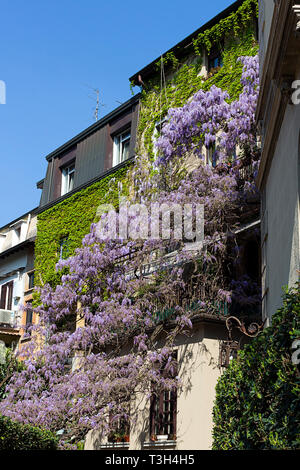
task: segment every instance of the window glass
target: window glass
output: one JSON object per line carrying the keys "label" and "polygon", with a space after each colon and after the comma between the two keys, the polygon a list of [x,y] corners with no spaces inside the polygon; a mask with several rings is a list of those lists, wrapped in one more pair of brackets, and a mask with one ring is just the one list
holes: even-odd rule
{"label": "window glass", "polygon": [[34,285],[34,272],[30,272],[32,273],[28,273],[28,289],[33,289]]}
{"label": "window glass", "polygon": [[[167,390],[156,390],[155,385],[152,385],[152,393],[150,407],[150,435],[151,439],[156,439],[158,435],[166,435],[168,440],[176,440],[176,425],[177,403],[177,389]],[[173,355],[172,367],[167,371],[162,368],[161,371],[165,377],[170,377],[174,378],[177,374],[177,354],[176,351]]]}
{"label": "window glass", "polygon": [[114,142],[113,161],[113,165],[116,165],[128,159],[130,155],[129,156],[130,146],[130,139],[131,135],[130,130],[128,130],[114,137]]}
{"label": "window glass", "polygon": [[60,259],[64,259],[68,258],[69,254],[69,237],[67,236],[62,238],[61,238],[59,242],[59,257]]}
{"label": "window glass", "polygon": [[73,164],[69,166],[62,169],[62,188],[61,195],[63,195],[73,190],[74,186],[75,168],[75,163],[73,163]]}

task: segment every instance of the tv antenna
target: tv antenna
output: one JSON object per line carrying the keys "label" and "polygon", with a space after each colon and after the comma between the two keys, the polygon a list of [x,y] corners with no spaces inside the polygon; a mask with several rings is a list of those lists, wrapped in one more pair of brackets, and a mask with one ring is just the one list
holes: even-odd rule
{"label": "tv antenna", "polygon": [[89,88],[93,91],[93,95],[88,97],[94,101],[96,100],[96,105],[94,109],[93,115],[96,122],[98,121],[100,112],[100,107],[105,107],[106,105],[107,104],[100,103],[100,92],[98,88],[94,88],[90,86],[85,84],[85,86]]}

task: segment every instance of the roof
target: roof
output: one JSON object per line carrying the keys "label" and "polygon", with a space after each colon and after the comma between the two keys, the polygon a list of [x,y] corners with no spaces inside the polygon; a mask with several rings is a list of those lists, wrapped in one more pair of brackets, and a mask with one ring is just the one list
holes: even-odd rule
{"label": "roof", "polygon": [[[192,45],[192,41],[202,32],[212,27],[216,24],[221,20],[225,18],[238,9],[242,4],[244,0],[237,0],[231,5],[202,26],[190,35],[174,46],[163,54],[164,55],[175,51],[180,54],[180,50],[182,55],[186,55],[186,49]],[[130,82],[136,85],[140,85],[139,75],[143,80],[147,79],[156,72],[156,66],[157,62],[162,58],[160,57],[156,58],[156,59],[129,78]]]}
{"label": "roof", "polygon": [[[89,135],[93,133],[123,112],[130,108],[133,104],[137,103],[140,97],[140,92],[130,99],[93,124],[59,147],[45,157],[48,162],[53,158],[59,155],[85,138]],[[41,185],[43,180],[41,180],[36,184]]]}

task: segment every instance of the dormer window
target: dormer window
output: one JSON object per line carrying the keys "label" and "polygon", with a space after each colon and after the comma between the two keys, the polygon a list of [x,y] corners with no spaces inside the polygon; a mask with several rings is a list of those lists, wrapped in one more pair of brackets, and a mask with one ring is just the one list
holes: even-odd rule
{"label": "dormer window", "polygon": [[26,233],[26,231],[27,221],[22,219],[11,225],[10,227],[12,234],[12,244],[13,246],[18,244],[23,241],[24,241]]}
{"label": "dormer window", "polygon": [[128,159],[129,158],[130,140],[131,134],[130,129],[127,129],[127,130],[119,134],[114,137],[113,161],[114,166]]}
{"label": "dormer window", "polygon": [[61,195],[63,195],[71,191],[74,187],[75,167],[75,163],[74,161],[71,165],[67,166],[62,169],[62,188]]}

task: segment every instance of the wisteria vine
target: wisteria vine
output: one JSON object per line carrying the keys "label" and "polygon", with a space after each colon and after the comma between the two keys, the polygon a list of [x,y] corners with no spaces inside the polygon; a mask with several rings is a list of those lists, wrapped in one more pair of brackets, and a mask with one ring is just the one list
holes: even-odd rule
{"label": "wisteria vine", "polygon": [[[232,102],[227,93],[215,87],[206,92],[199,90],[183,108],[170,109],[157,145],[160,155],[155,164],[144,156],[137,157],[131,178],[134,189],[133,201],[149,205],[153,202],[187,204],[205,204],[205,245],[201,253],[186,252],[184,241],[168,240],[100,240],[95,223],[75,255],[58,263],[57,269],[65,273],[56,289],[46,285],[39,289],[39,304],[35,309],[40,321],[31,328],[31,340],[27,349],[23,348],[21,354],[26,368],[14,375],[7,388],[7,396],[0,404],[0,412],[18,421],[44,427],[62,435],[60,442],[61,447],[72,447],[92,429],[97,429],[104,439],[114,428],[119,419],[135,422],[134,397],[140,394],[150,394],[154,383],[156,390],[181,386],[179,377],[174,375],[172,353],[174,342],[178,334],[191,333],[193,316],[185,308],[191,297],[199,303],[198,314],[207,310],[212,299],[231,301],[241,285],[237,285],[234,291],[224,276],[224,265],[228,241],[239,221],[239,209],[245,202],[245,192],[253,188],[253,182],[241,185],[239,177],[240,161],[235,159],[236,150],[251,160],[257,160],[258,153],[255,124],[255,110],[258,93],[258,57],[243,57],[242,92],[238,100]],[[174,313],[167,329],[165,323],[157,325],[154,313],[165,306],[173,307]],[[203,151],[213,146],[217,157],[216,168],[203,164]],[[184,162],[189,155],[199,156],[197,167],[192,171],[184,170]],[[172,263],[164,255],[171,251],[174,245]],[[110,214],[103,214],[103,220],[109,222]],[[145,266],[156,267],[146,273]]]}

